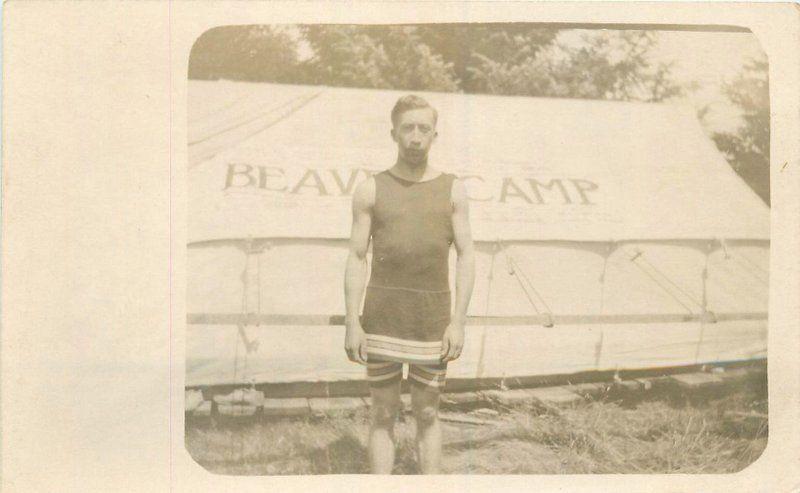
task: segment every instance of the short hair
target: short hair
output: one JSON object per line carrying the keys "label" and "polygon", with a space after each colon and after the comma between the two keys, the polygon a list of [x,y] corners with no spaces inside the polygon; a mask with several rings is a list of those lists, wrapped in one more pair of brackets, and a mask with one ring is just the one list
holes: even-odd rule
{"label": "short hair", "polygon": [[429,108],[433,111],[434,119],[434,125],[438,120],[438,114],[437,110],[421,97],[414,95],[407,95],[399,98],[392,110],[391,115],[392,126],[396,125],[398,119],[401,114],[409,110]]}

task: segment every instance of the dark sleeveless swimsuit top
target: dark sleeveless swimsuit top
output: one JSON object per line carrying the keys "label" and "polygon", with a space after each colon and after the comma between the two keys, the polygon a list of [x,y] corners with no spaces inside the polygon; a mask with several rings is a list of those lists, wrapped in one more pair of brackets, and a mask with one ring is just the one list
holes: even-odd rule
{"label": "dark sleeveless swimsuit top", "polygon": [[451,190],[455,174],[443,173],[429,181],[415,182],[403,179],[386,170],[374,175],[376,188],[371,230],[373,252],[370,277],[366,294],[363,325],[366,332],[419,341],[433,341],[439,339],[450,320],[449,254],[453,239]]}

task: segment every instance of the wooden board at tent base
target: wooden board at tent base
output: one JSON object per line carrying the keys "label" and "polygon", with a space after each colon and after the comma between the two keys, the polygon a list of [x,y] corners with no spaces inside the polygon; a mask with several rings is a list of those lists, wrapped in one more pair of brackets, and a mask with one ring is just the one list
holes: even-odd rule
{"label": "wooden board at tent base", "polygon": [[[604,382],[612,382],[616,380],[633,381],[640,378],[667,376],[701,372],[706,369],[714,367],[721,367],[727,370],[746,368],[763,368],[767,363],[766,358],[760,359],[658,368],[634,369],[614,371],[589,371],[569,374],[547,375],[534,375],[499,378],[456,378],[448,379],[444,389],[445,393],[461,393],[490,390],[547,387]],[[269,399],[310,398],[353,397],[369,397],[369,389],[366,380],[345,380],[329,382],[295,382],[254,384],[254,388],[262,392]],[[202,390],[204,400],[211,400],[215,395],[228,394],[243,385],[228,384],[222,385],[187,387],[187,390]],[[401,392],[409,393],[408,382],[403,380]]]}

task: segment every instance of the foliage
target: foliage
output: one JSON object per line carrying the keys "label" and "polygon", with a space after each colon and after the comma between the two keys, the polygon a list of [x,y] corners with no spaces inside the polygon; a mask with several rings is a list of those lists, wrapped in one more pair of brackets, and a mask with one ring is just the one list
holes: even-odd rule
{"label": "foliage", "polygon": [[669,65],[651,65],[648,55],[655,43],[653,32],[629,31],[584,33],[581,43],[568,45],[558,41],[559,30],[519,23],[503,24],[371,25],[298,25],[299,36],[310,48],[311,58],[299,61],[297,40],[278,27],[262,26],[235,26],[214,29],[203,35],[194,46],[190,63],[190,78],[210,79],[223,77],[237,80],[255,80],[356,87],[517,95],[653,101],[661,101],[681,94],[682,88],[670,80]]}
{"label": "foliage", "polygon": [[468,93],[477,93],[484,92],[481,80],[476,78],[475,67],[486,59],[513,66],[523,61],[527,57],[535,56],[539,51],[554,41],[559,31],[552,28],[533,27],[523,23],[510,23],[508,24],[449,24],[421,25],[416,28],[421,40],[442,56],[447,62],[452,64],[456,77],[460,82],[461,90]]}
{"label": "foliage", "polygon": [[533,52],[522,47],[511,60],[505,61],[476,54],[477,62],[471,69],[474,79],[478,81],[478,91],[498,94],[619,100],[633,100],[657,102],[682,94],[683,88],[670,79],[670,67],[665,64],[652,65],[648,56],[656,41],[653,32],[637,31],[626,31],[614,32],[603,31],[582,35],[582,44],[571,46],[556,42]]}
{"label": "foliage", "polygon": [[298,59],[296,42],[284,29],[263,25],[225,26],[212,29],[200,36],[192,48],[189,61],[189,78],[211,80],[224,78],[233,80],[287,82],[293,81],[298,76]]}
{"label": "foliage", "polygon": [[735,132],[720,132],[712,135],[717,147],[723,152],[733,168],[754,190],[769,205],[770,185],[769,181],[770,141],[770,115],[768,75],[768,65],[766,59],[754,59],[747,64],[741,74],[724,86],[724,91],[730,101],[741,109],[743,122]]}
{"label": "foliage", "polygon": [[314,51],[314,56],[306,65],[310,83],[343,86],[415,90],[458,91],[458,83],[450,63],[445,62],[441,55],[434,53],[429,46],[422,41],[413,26],[401,26],[309,25],[301,27],[304,35]]}

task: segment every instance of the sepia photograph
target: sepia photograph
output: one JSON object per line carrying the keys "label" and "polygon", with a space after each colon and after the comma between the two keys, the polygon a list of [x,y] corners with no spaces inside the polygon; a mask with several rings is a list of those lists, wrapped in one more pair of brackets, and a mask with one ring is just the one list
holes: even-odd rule
{"label": "sepia photograph", "polygon": [[205,470],[219,475],[424,474],[698,474],[738,472],[759,459],[768,441],[767,334],[770,263],[770,107],[767,56],[750,30],[733,26],[558,24],[516,22],[428,24],[223,24],[200,34],[189,53],[187,78],[185,448]]}

